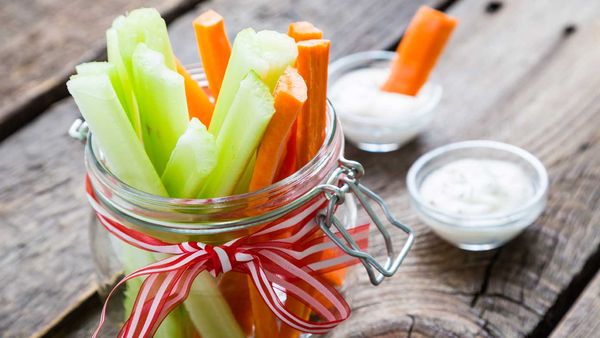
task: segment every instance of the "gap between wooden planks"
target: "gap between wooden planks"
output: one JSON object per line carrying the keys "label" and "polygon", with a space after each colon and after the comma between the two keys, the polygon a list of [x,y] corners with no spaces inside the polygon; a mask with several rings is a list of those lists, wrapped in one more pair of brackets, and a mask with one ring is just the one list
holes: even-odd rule
{"label": "gap between wooden planks", "polygon": [[[551,317],[553,305],[572,292],[572,284],[582,272],[597,270],[597,263],[588,264],[596,255],[599,241],[598,212],[592,208],[598,204],[600,193],[596,183],[599,179],[600,138],[598,134],[599,80],[590,75],[591,67],[598,58],[598,51],[586,47],[597,44],[598,28],[591,19],[598,13],[598,7],[590,6],[580,12],[583,3],[564,4],[558,1],[504,2],[500,9],[490,14],[483,3],[465,0],[450,11],[461,18],[461,25],[438,71],[438,77],[445,86],[446,95],[434,128],[400,152],[386,155],[368,155],[348,146],[348,158],[361,160],[367,169],[366,182],[383,195],[405,222],[415,225],[419,234],[417,244],[397,276],[375,290],[359,276],[363,271],[357,270],[345,289],[355,311],[354,317],[335,332],[333,336],[398,336],[406,334],[420,335],[511,336],[533,335]],[[446,245],[423,226],[408,208],[402,177],[418,155],[431,148],[448,142],[479,137],[508,141],[524,147],[540,157],[550,170],[552,186],[548,210],[531,229],[502,249],[486,253],[466,253]],[[551,329],[558,319],[552,319],[548,325]],[[533,21],[538,29],[530,29]]]}
{"label": "gap between wooden planks", "polygon": [[[40,117],[0,144],[0,158],[11,161],[0,161],[0,238],[11,238],[10,242],[0,240],[0,252],[9,254],[0,256],[0,297],[3,305],[0,309],[0,331],[6,337],[42,334],[45,328],[88,294],[89,287],[94,283],[87,238],[87,226],[91,216],[83,192],[83,148],[66,135],[66,129],[79,114],[71,99],[65,99],[55,105]],[[337,0],[326,3],[315,0],[301,2],[260,0],[240,6],[238,2],[224,0],[204,4],[194,13],[173,23],[170,28],[176,53],[186,62],[197,62],[198,57],[190,23],[200,9],[213,7],[227,17],[228,32],[233,33],[247,26],[263,29],[270,28],[285,32],[290,21],[302,19],[310,20],[323,29],[332,41],[332,58],[356,51],[390,46],[400,36],[406,23],[423,1],[355,1]],[[348,39],[347,32],[352,32],[361,39]],[[363,16],[380,19],[371,21],[363,20]],[[382,24],[394,21],[394,25]]]}
{"label": "gap between wooden planks", "polygon": [[203,0],[153,0],[147,1],[105,0],[101,1],[79,0],[59,0],[45,3],[41,1],[5,1],[0,11],[0,20],[2,27],[0,34],[0,71],[5,77],[0,84],[0,142],[46,110],[54,103],[68,95],[65,85],[68,76],[72,74],[76,64],[86,61],[105,58],[104,45],[104,31],[116,16],[142,6],[157,8],[168,23],[189,10]]}
{"label": "gap between wooden planks", "polygon": [[[435,335],[482,336],[536,336],[552,330],[563,311],[571,305],[579,285],[587,283],[600,264],[596,259],[600,240],[600,213],[597,209],[600,198],[600,79],[592,72],[600,56],[599,42],[600,28],[596,20],[600,7],[584,1],[569,2],[555,1],[504,1],[494,10],[479,1],[462,1],[448,11],[462,20],[436,74],[446,91],[434,128],[400,152],[387,155],[368,155],[349,147],[347,157],[361,161],[367,168],[366,180],[391,203],[406,223],[417,225],[417,243],[395,278],[380,286],[378,298],[368,288],[368,282],[349,283],[346,292],[355,310],[353,317],[334,333],[333,337],[394,337],[408,334],[428,336]],[[552,181],[548,208],[536,224],[504,248],[488,253],[465,253],[442,242],[420,223],[409,208],[403,181],[390,181],[391,177],[403,177],[411,163],[424,151],[445,143],[476,138],[486,138],[509,142],[521,146],[539,156],[549,170]]]}
{"label": "gap between wooden planks", "polygon": [[577,338],[583,338],[597,336],[600,331],[600,273],[598,273],[563,319],[552,334],[551,338],[560,338],[564,337]]}

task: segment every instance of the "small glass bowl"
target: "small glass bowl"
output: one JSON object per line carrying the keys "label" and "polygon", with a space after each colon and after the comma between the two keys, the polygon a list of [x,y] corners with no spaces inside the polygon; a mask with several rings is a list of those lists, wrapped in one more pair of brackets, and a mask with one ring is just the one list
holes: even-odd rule
{"label": "small glass bowl", "polygon": [[[480,251],[493,249],[502,245],[516,236],[535,221],[543,211],[546,205],[549,184],[547,171],[541,162],[530,153],[518,147],[503,143],[492,141],[475,140],[450,144],[433,150],[420,157],[412,166],[407,175],[407,186],[410,196],[411,205],[416,211],[421,219],[433,229],[440,237],[462,249],[473,251]],[[521,167],[530,179],[534,192],[532,197],[518,209],[509,212],[484,215],[460,215],[443,212],[427,204],[422,197],[420,191],[421,185],[426,177],[435,170],[448,163],[467,158],[509,161]]]}
{"label": "small glass bowl", "polygon": [[[433,119],[435,110],[442,96],[442,86],[428,82],[420,91],[428,91],[427,100],[415,111],[411,112],[411,119],[399,114],[391,115],[384,112],[380,115],[360,115],[345,111],[341,105],[336,105],[336,111],[341,120],[345,136],[360,149],[371,152],[387,152],[396,150],[422,132],[430,123]],[[329,88],[331,89],[340,78],[352,71],[367,68],[389,68],[390,63],[395,56],[395,52],[381,51],[368,51],[349,55],[339,59],[332,63],[329,68]],[[333,105],[337,104],[332,96]]]}

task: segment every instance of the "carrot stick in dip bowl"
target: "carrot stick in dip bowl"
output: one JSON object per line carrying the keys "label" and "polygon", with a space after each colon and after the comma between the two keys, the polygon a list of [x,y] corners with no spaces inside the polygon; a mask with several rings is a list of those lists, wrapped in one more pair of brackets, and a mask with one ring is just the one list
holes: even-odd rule
{"label": "carrot stick in dip bowl", "polygon": [[380,89],[386,91],[415,96],[421,87],[426,83],[430,73],[434,67],[458,21],[453,17],[429,7],[423,6],[417,12],[410,23],[402,40],[398,46],[395,59],[392,63],[389,77]]}

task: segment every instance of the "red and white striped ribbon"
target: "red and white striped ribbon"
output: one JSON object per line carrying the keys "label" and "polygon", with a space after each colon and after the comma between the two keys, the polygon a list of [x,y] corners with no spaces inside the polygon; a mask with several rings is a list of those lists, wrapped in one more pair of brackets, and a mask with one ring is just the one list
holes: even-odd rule
{"label": "red and white striped ribbon", "polygon": [[[89,202],[94,209],[101,224],[112,234],[126,243],[149,252],[169,254],[169,257],[128,274],[114,287],[104,305],[99,325],[93,337],[97,337],[106,318],[107,303],[117,289],[133,278],[146,277],[138,294],[129,318],[120,330],[119,337],[151,337],[167,314],[187,298],[193,281],[201,272],[208,271],[214,276],[230,271],[234,271],[248,274],[268,307],[282,322],[302,332],[321,334],[327,332],[350,316],[350,307],[337,291],[323,278],[321,274],[349,266],[358,262],[356,258],[347,255],[322,233],[318,233],[319,228],[315,218],[326,206],[327,202],[324,196],[320,196],[282,218],[266,225],[260,231],[245,237],[238,238],[219,246],[213,246],[197,242],[168,243],[123,225],[98,202],[88,177],[86,184]],[[276,291],[285,290],[286,298],[293,298],[305,304],[320,317],[319,321],[306,320],[288,310]],[[368,246],[369,223],[347,230],[363,250]]]}

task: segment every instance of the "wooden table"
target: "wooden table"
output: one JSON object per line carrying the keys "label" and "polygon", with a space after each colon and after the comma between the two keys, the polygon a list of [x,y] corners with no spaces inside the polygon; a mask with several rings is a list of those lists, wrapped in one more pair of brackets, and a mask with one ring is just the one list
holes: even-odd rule
{"label": "wooden table", "polygon": [[[580,0],[479,1],[467,0],[441,2],[432,0],[322,1],[260,0],[242,5],[232,0],[203,1],[173,0],[153,2],[168,15],[175,53],[185,62],[198,61],[190,21],[201,11],[211,7],[224,14],[230,34],[248,26],[285,30],[290,21],[304,19],[316,23],[332,41],[332,59],[360,50],[393,48],[412,14],[421,3],[437,6],[460,18],[460,23],[435,73],[444,90],[444,97],[433,127],[401,150],[386,154],[367,154],[348,145],[347,157],[362,162],[367,170],[366,182],[389,202],[397,216],[417,230],[417,243],[396,276],[376,288],[370,286],[359,268],[353,273],[344,292],[354,310],[351,318],[331,334],[336,337],[459,336],[537,336],[570,337],[597,336],[600,328],[600,170],[600,8],[600,2]],[[95,324],[101,304],[95,294],[94,273],[88,247],[87,230],[91,217],[83,192],[83,147],[65,134],[78,112],[71,98],[65,98],[64,81],[79,61],[101,56],[103,32],[115,15],[140,5],[141,1],[110,0],[105,2],[79,1],[3,2],[0,12],[0,68],[5,80],[0,85],[0,252],[0,337],[51,336],[87,337]],[[547,166],[552,182],[547,210],[527,231],[500,249],[479,253],[461,251],[440,240],[410,211],[404,180],[406,171],[419,155],[435,147],[454,141],[483,138],[509,142],[533,152]]]}

